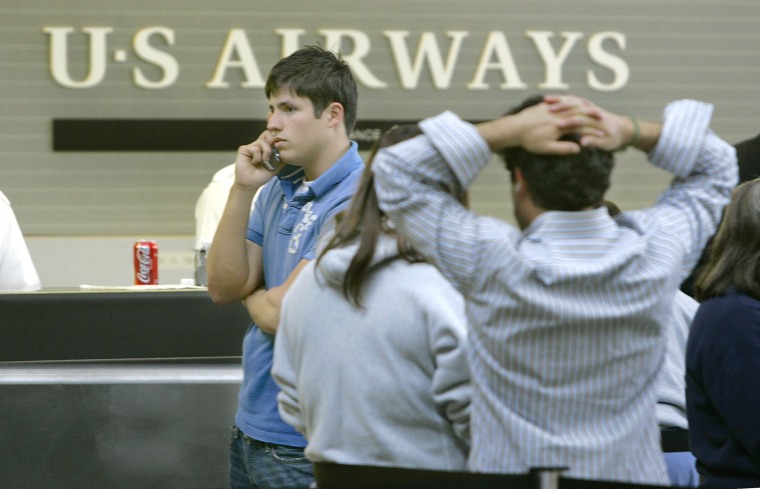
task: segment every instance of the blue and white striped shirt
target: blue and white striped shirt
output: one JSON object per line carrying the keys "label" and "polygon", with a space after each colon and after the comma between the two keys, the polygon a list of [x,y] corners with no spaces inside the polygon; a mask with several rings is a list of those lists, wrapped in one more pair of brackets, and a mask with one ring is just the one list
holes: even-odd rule
{"label": "blue and white striped shirt", "polygon": [[523,232],[501,220],[475,215],[443,189],[469,185],[493,156],[474,127],[448,112],[420,123],[425,134],[380,151],[373,164],[380,203],[398,230],[408,236],[418,250],[430,258],[466,297],[470,330],[473,385],[470,469],[483,472],[522,473],[533,467],[568,466],[567,477],[660,484],[669,483],[659,446],[659,432],[655,414],[655,379],[662,364],[665,344],[662,333],[678,283],[687,275],[715,228],[737,178],[735,150],[708,128],[713,106],[686,99],[667,106],[661,136],[649,156],[651,163],[676,175],[672,184],[651,208],[610,217],[606,208],[577,212],[544,212]]}

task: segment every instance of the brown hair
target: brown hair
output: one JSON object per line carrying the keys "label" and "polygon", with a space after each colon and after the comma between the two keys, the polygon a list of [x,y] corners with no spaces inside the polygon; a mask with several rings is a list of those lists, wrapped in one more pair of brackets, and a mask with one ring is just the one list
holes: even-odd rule
{"label": "brown hair", "polygon": [[[374,176],[372,170],[372,162],[376,154],[380,149],[423,133],[416,124],[408,124],[393,127],[385,132],[374,145],[369,155],[359,184],[348,208],[337,214],[335,232],[317,259],[317,264],[329,250],[345,246],[359,239],[359,246],[344,276],[342,289],[346,300],[361,308],[361,294],[363,285],[370,272],[370,264],[375,252],[377,241],[381,233],[393,234],[393,230],[387,226],[385,216],[379,207],[374,185]],[[398,237],[400,257],[411,262],[423,261],[422,257],[416,252],[406,240]]]}
{"label": "brown hair", "polygon": [[760,300],[760,178],[742,183],[734,190],[731,201],[724,210],[722,220],[712,242],[707,263],[696,281],[696,298],[700,301],[724,294],[731,286],[744,293]]}

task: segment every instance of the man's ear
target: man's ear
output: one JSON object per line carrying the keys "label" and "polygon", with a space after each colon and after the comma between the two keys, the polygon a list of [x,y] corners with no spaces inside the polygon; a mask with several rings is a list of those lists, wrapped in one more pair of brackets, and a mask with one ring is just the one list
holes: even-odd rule
{"label": "man's ear", "polygon": [[514,193],[520,193],[525,187],[525,179],[520,168],[516,167],[513,172],[515,183],[514,181],[513,188]]}
{"label": "man's ear", "polygon": [[328,124],[332,127],[341,123],[344,121],[344,109],[342,105],[338,102],[331,102],[325,110],[328,116]]}

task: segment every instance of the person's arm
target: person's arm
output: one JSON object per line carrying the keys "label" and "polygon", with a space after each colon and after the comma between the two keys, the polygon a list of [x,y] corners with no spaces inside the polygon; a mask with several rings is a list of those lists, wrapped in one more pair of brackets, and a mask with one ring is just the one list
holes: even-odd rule
{"label": "person's arm", "polygon": [[[659,139],[662,128],[662,123],[655,121],[641,120],[636,117],[617,114],[602,108],[585,98],[573,96],[563,96],[546,98],[554,102],[548,107],[550,111],[560,114],[580,108],[584,114],[592,114],[593,116],[589,126],[578,128],[582,135],[581,145],[585,147],[594,147],[613,152],[633,147],[647,153],[655,147]],[[561,127],[577,126],[580,121],[576,118],[570,117],[560,122]]]}
{"label": "person's arm", "polygon": [[[297,386],[298,380],[299,359],[294,350],[296,342],[292,341],[293,335],[297,334],[297,330],[292,332],[285,327],[274,343],[273,363],[271,371],[272,377],[280,389],[277,395],[278,409],[283,420],[305,436],[307,435],[306,428],[300,405],[300,398]],[[283,314],[287,316],[287,309]],[[287,317],[284,324],[288,324]],[[287,304],[287,297],[284,302]]]}
{"label": "person's arm", "polygon": [[256,192],[273,177],[283,164],[279,165],[274,172],[267,171],[262,162],[271,156],[271,134],[266,130],[255,142],[239,147],[235,165],[235,181],[230,190],[226,205],[207,256],[208,292],[213,301],[219,303],[240,302],[263,284],[263,254],[260,246],[247,240],[246,236],[251,207]]}
{"label": "person's arm", "polygon": [[573,102],[575,100],[582,100],[575,97],[546,97],[547,103],[542,103],[525,109],[516,114],[503,116],[493,120],[477,124],[476,130],[492,151],[497,152],[506,148],[520,146],[533,153],[562,155],[578,153],[581,149],[575,142],[558,140],[566,133],[575,131],[598,138],[604,135],[600,127],[598,106]]}
{"label": "person's arm", "polygon": [[274,335],[277,331],[279,325],[280,315],[283,300],[286,293],[302,269],[308,264],[310,260],[305,259],[300,261],[296,267],[290,274],[285,282],[278,286],[267,289],[261,287],[257,289],[250,295],[245,298],[243,302],[248,311],[251,318],[263,332]]}
{"label": "person's arm", "polygon": [[435,359],[435,368],[432,378],[432,393],[436,403],[440,410],[450,422],[454,432],[463,441],[470,442],[470,412],[471,394],[470,371],[467,356],[468,345],[466,311],[463,297],[446,282],[440,286],[433,284],[434,288],[423,306],[430,325],[430,347]]}
{"label": "person's arm", "polygon": [[[523,143],[533,151],[560,153],[577,153],[580,149],[575,143],[556,140],[563,134],[579,124],[588,122],[562,112],[556,113],[549,111],[546,104],[540,104],[512,116],[506,116],[475,126],[464,121],[450,111],[419,123],[424,134],[379,151],[372,164],[379,204],[398,230],[410,240],[418,251],[435,263],[448,279],[452,281],[460,291],[466,292],[474,282],[483,278],[478,272],[478,264],[489,259],[486,255],[486,241],[493,239],[501,242],[519,239],[519,230],[502,222],[480,217],[463,206],[448,190],[454,188],[466,189],[492,158],[492,151]],[[579,112],[575,108],[571,114]]]}
{"label": "person's arm", "polygon": [[675,176],[671,186],[660,195],[655,205],[640,212],[648,219],[658,222],[675,236],[673,247],[684,247],[681,281],[691,272],[709,239],[714,233],[724,208],[738,179],[738,170],[734,148],[711,132],[709,125],[713,110],[712,105],[693,100],[682,100],[671,103],[664,109],[663,122],[649,121],[609,112],[582,98],[566,97],[552,105],[552,110],[567,110],[569,106],[580,105],[597,114],[595,125],[602,131],[598,134],[585,134],[580,144],[612,151],[633,147],[646,153],[651,163]]}
{"label": "person's arm", "polygon": [[219,303],[240,302],[263,282],[263,264],[261,247],[245,238],[247,229],[248,215],[253,195],[232,186],[226,206],[207,255],[208,292],[213,301]]}
{"label": "person's arm", "polygon": [[675,238],[673,246],[682,246],[684,251],[679,282],[688,276],[699,258],[707,242],[714,233],[721,218],[723,209],[728,203],[738,180],[738,168],[734,147],[717,136],[709,127],[713,109],[712,105],[692,100],[682,100],[669,104],[665,109],[658,139],[653,146],[639,148],[646,151],[650,162],[656,166],[673,174],[675,178],[652,207],[641,211],[641,215],[667,229]]}

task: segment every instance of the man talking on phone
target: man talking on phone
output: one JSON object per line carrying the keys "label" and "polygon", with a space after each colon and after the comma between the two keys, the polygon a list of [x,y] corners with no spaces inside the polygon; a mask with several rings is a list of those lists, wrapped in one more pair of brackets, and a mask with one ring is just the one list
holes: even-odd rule
{"label": "man talking on phone", "polygon": [[[273,347],[282,298],[302,267],[315,256],[318,236],[334,215],[348,205],[363,168],[357,145],[348,137],[356,121],[358,91],[349,66],[337,54],[315,46],[307,46],[280,60],[271,70],[264,89],[269,105],[267,128],[254,142],[239,147],[235,165],[235,179],[207,257],[208,291],[213,301],[219,303],[243,302],[253,320],[243,340],[243,378],[230,448],[230,488],[308,488],[313,481],[312,466],[304,456],[305,438],[279,417],[276,398],[278,389],[271,376]],[[261,187],[255,208],[249,219],[252,200]]]}

